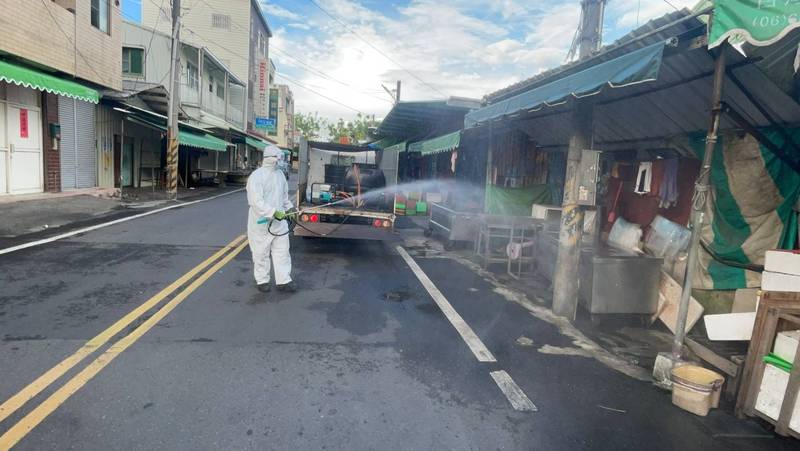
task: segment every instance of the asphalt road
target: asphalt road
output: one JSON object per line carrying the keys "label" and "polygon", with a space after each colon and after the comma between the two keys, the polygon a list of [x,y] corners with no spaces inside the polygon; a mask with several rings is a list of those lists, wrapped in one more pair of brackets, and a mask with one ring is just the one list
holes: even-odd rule
{"label": "asphalt road", "polygon": [[[0,449],[11,443],[21,450],[387,449],[695,449],[714,450],[797,449],[790,439],[738,437],[753,428],[717,412],[703,420],[673,407],[668,395],[631,376],[612,359],[576,338],[575,331],[547,317],[545,310],[509,301],[509,294],[469,267],[408,240],[386,243],[293,239],[294,276],[301,289],[297,294],[258,293],[252,280],[249,249],[237,253],[235,240],[245,232],[246,203],[244,193],[240,193],[108,227],[73,238],[0,256]],[[161,300],[157,294],[217,252],[219,260],[204,267]],[[469,342],[469,330],[497,361],[480,362]],[[403,245],[420,269],[416,274],[395,248]],[[28,385],[44,375],[51,375],[40,385]],[[522,346],[516,341],[522,335],[532,341]],[[434,284],[433,296],[420,277]]]}

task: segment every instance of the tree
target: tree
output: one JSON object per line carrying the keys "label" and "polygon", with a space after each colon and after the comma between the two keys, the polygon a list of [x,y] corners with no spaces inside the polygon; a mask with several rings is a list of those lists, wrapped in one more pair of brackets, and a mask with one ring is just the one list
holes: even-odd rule
{"label": "tree", "polygon": [[313,113],[314,114],[308,113],[305,114],[301,113],[295,114],[294,121],[295,127],[299,133],[309,139],[315,139],[319,137],[323,127],[329,126],[324,118],[320,118],[317,112]]}
{"label": "tree", "polygon": [[340,118],[335,124],[326,124],[331,142],[338,142],[341,137],[349,137],[355,143],[359,143],[364,141],[369,137],[371,133],[370,129],[375,128],[381,123],[371,117],[365,116],[360,113],[358,113],[355,119],[351,121],[346,121]]}

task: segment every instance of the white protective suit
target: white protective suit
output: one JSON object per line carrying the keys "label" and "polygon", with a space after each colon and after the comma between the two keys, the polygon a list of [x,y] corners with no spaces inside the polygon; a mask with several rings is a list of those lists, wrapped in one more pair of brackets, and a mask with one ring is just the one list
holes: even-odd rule
{"label": "white protective suit", "polygon": [[[284,221],[271,220],[276,211],[287,211],[293,207],[288,197],[288,184],[283,172],[278,169],[277,160],[283,158],[283,152],[276,146],[269,145],[265,148],[263,165],[249,176],[246,187],[249,208],[248,221],[248,237],[254,265],[254,278],[258,285],[270,283],[270,256],[275,268],[276,285],[285,285],[292,281],[290,274],[291,270],[290,243],[288,233],[288,223]],[[257,224],[261,218],[267,218],[267,223]]]}

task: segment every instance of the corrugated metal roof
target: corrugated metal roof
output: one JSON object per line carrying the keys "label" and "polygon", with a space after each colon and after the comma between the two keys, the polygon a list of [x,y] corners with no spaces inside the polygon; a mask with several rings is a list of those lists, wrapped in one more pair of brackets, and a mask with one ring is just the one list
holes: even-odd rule
{"label": "corrugated metal roof", "polygon": [[[486,96],[486,102],[493,103],[511,97],[525,91],[544,84],[552,80],[581,70],[588,66],[612,59],[636,49],[682,34],[698,27],[705,27],[704,23],[695,18],[689,10],[683,9],[652,20],[609,45],[603,47],[599,53],[590,59],[571,62],[546,71],[497,91],[491,93]],[[635,40],[650,33],[650,36]]]}
{"label": "corrugated metal roof", "polygon": [[[614,90],[608,90],[594,97],[594,146],[606,150],[665,146],[673,148],[680,145],[670,138],[682,139],[686,134],[705,130],[708,126],[713,67],[713,60],[704,48],[680,52],[664,58],[658,80],[651,83]],[[734,52],[729,52],[728,72],[737,78],[758,104],[780,125],[800,125],[800,105],[771,81],[757,65],[757,60],[748,60]],[[500,127],[511,126],[524,130],[541,146],[556,147],[567,145],[571,128],[570,112],[573,107],[571,103],[497,123]],[[769,126],[769,122],[743,91],[728,76],[723,88],[723,99],[756,126]],[[735,123],[723,115],[722,130],[737,129]]]}
{"label": "corrugated metal roof", "polygon": [[407,140],[411,141],[423,139],[443,133],[460,129],[463,125],[464,115],[479,104],[472,99],[454,98],[449,100],[433,101],[406,101],[396,104],[378,127],[377,134],[383,137],[393,137],[399,140]]}
{"label": "corrugated metal roof", "polygon": [[[694,50],[675,50],[665,55],[657,81],[644,84],[606,91],[592,98],[594,105],[594,124],[593,145],[604,150],[667,147],[680,148],[686,134],[705,130],[708,126],[713,67],[713,59],[704,46]],[[774,82],[775,76],[768,68],[790,68],[795,53],[784,49],[797,49],[800,38],[800,33],[793,33],[775,46],[754,51],[749,60],[733,50],[728,53],[728,75],[723,90],[723,99],[756,126],[767,126],[771,124],[751,100],[755,101],[780,125],[800,125],[800,104]],[[654,20],[607,47],[597,57],[578,63],[572,63],[491,94],[494,101],[499,101],[576,72],[587,67],[656,42],[678,37],[681,42],[704,33],[705,23],[685,10]],[[568,143],[571,127],[570,113],[573,101],[563,105],[514,115],[493,123],[494,129],[511,128],[523,130],[542,147],[565,147]],[[723,116],[722,130],[738,129],[737,124]],[[738,79],[748,92],[749,96],[731,80],[731,75]],[[642,39],[632,41],[643,35],[649,35]],[[760,57],[768,55],[769,61]]]}

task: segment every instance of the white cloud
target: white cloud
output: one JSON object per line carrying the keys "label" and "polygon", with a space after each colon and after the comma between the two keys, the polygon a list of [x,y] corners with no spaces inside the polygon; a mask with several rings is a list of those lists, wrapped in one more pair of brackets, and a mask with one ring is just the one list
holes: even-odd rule
{"label": "white cloud", "polygon": [[310,25],[306,23],[302,23],[298,22],[299,23],[291,23],[287,24],[287,27],[292,28],[304,30],[310,30],[311,26]]}
{"label": "white cloud", "polygon": [[[354,36],[340,23],[310,5],[311,17],[286,19],[284,29],[277,30],[271,42],[277,47],[314,68],[314,71],[278,52],[272,53],[279,71],[323,94],[369,115],[384,116],[391,106],[381,84],[394,87],[396,80],[403,80],[402,100],[442,99],[444,94],[480,98],[486,94],[563,63],[573,38],[580,14],[580,1],[558,2],[546,0],[409,0],[401,6],[394,6],[385,14],[361,0],[315,0],[359,36]],[[292,86],[298,111],[315,112],[330,120],[353,117],[356,113],[343,106],[312,93],[279,77],[277,81]],[[609,3],[605,25],[615,33],[627,32],[635,25],[639,0],[617,0]],[[672,10],[663,0],[641,0],[640,24]],[[669,0],[681,8],[695,0]],[[289,14],[299,16],[294,8]]]}
{"label": "white cloud", "polygon": [[301,21],[302,17],[296,13],[292,12],[281,6],[262,0],[261,3],[261,7],[264,12],[268,17],[271,16],[287,19],[294,21]]}

